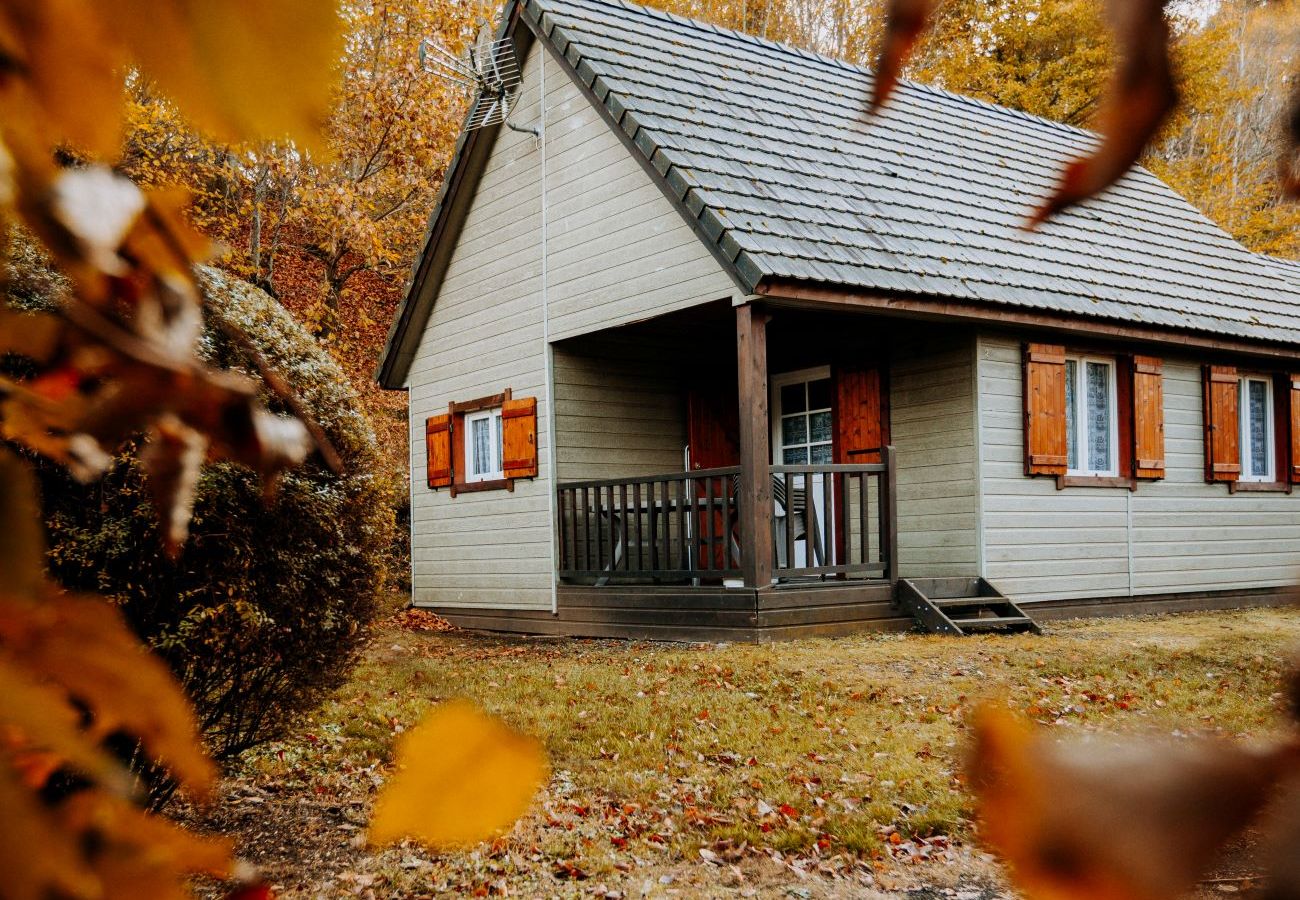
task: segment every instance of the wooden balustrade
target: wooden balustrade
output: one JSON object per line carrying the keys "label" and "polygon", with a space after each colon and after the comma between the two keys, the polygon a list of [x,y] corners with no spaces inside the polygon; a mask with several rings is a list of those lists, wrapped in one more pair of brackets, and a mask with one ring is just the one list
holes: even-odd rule
{"label": "wooden balustrade", "polygon": [[[742,577],[739,493],[740,467],[729,467],[646,477],[565,483],[557,489],[558,575],[566,581],[593,583],[717,583]],[[883,462],[869,464],[772,466],[772,540],[775,581],[842,579],[896,579],[897,539],[894,451],[889,447]]]}

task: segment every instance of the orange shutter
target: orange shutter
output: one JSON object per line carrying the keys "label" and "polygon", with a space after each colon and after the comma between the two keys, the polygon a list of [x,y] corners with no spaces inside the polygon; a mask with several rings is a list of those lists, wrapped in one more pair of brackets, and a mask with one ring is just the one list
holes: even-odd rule
{"label": "orange shutter", "polygon": [[444,414],[428,418],[426,422],[427,482],[430,489],[448,486],[452,481],[451,428],[451,416]]}
{"label": "orange shutter", "polygon": [[887,424],[884,414],[882,373],[880,367],[860,367],[846,366],[836,371],[836,462],[844,464],[861,463],[879,463],[882,459],[882,448],[888,443]]}
{"label": "orange shutter", "polygon": [[1300,375],[1293,374],[1289,377],[1290,387],[1290,402],[1289,406],[1290,416],[1290,479],[1292,483],[1300,484]]}
{"label": "orange shutter", "polygon": [[1238,405],[1239,383],[1236,367],[1206,366],[1204,373],[1204,400],[1206,479],[1211,482],[1238,480],[1241,471],[1239,438],[1240,434]]}
{"label": "orange shutter", "polygon": [[1068,461],[1065,398],[1065,353],[1062,345],[1028,344],[1025,351],[1024,385],[1026,473],[1032,475],[1066,475]]}
{"label": "orange shutter", "polygon": [[507,399],[502,406],[503,473],[506,478],[530,478],[538,475],[537,424],[537,398]]}
{"label": "orange shutter", "polygon": [[1133,360],[1133,404],[1134,476],[1143,479],[1159,479],[1165,477],[1162,371],[1162,362],[1159,358],[1135,356]]}

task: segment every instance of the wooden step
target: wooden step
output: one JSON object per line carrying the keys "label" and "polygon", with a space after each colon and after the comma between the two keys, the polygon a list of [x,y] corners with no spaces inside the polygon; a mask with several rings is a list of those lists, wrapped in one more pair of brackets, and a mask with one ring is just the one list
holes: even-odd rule
{"label": "wooden step", "polygon": [[972,632],[1003,631],[1026,631],[1042,634],[1040,627],[1011,600],[984,578],[948,578],[944,579],[900,579],[895,594],[895,601],[916,619],[917,623],[926,631],[939,634],[960,635]]}
{"label": "wooden step", "polygon": [[934,605],[944,609],[951,608],[976,607],[994,605],[1004,605],[1008,602],[1006,597],[982,596],[973,596],[969,597],[941,598],[930,598]]}
{"label": "wooden step", "polygon": [[1032,624],[1032,620],[1024,616],[996,616],[994,617],[983,617],[955,620],[955,624],[959,625],[964,631],[992,629],[1027,626]]}

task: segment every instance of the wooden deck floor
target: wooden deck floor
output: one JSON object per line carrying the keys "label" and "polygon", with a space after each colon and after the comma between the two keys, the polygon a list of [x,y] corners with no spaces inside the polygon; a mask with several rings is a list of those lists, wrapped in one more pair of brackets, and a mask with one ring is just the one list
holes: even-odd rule
{"label": "wooden deck floor", "polygon": [[[585,637],[686,641],[728,641],[763,642],[866,631],[906,631],[915,625],[892,601],[892,588],[886,580],[843,584],[786,585],[765,591],[740,588],[652,586],[560,586],[558,612],[427,607],[460,627],[478,630]],[[1204,593],[1067,600],[1027,605],[1037,621],[1096,616],[1131,615],[1279,605],[1289,602],[1290,592],[1278,588]]]}

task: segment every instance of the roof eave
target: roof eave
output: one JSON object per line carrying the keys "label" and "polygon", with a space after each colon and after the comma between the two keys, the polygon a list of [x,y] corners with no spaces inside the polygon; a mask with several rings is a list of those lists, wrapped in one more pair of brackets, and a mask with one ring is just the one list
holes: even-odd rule
{"label": "roof eave", "polygon": [[1149,325],[1142,325],[1115,320],[1019,307],[1009,304],[865,290],[827,283],[784,278],[764,278],[755,286],[754,293],[773,305],[869,310],[883,315],[977,325],[1025,328],[1075,334],[1095,339],[1106,339],[1195,348],[1203,351],[1238,354],[1271,359],[1300,360],[1300,344],[1236,337]]}

